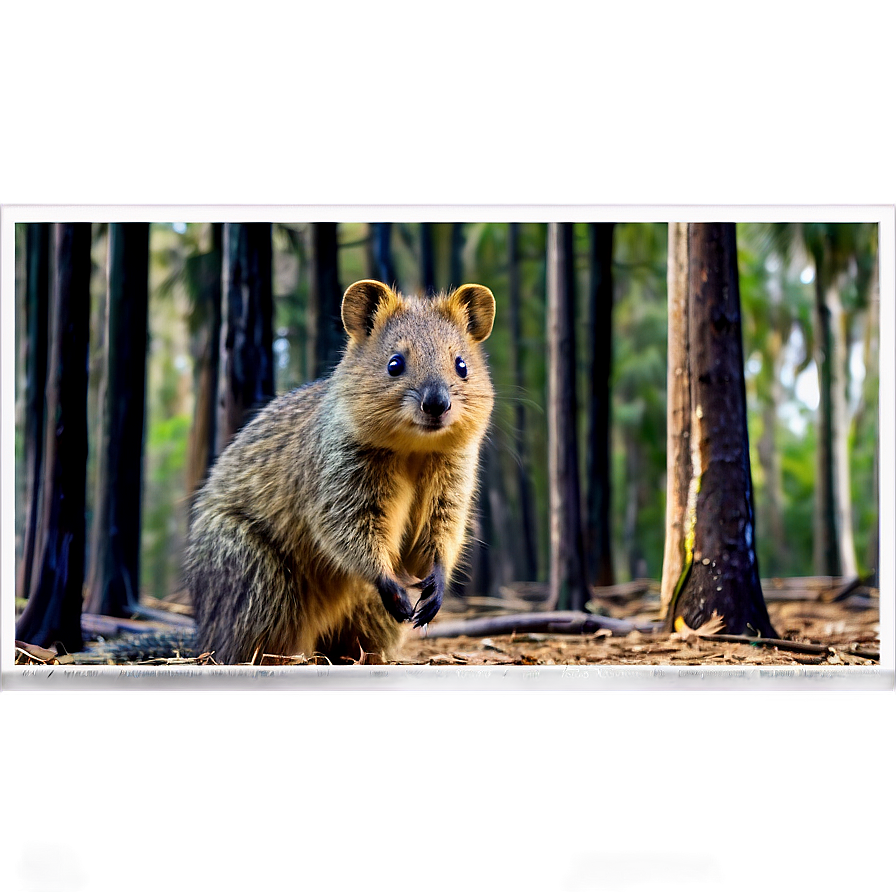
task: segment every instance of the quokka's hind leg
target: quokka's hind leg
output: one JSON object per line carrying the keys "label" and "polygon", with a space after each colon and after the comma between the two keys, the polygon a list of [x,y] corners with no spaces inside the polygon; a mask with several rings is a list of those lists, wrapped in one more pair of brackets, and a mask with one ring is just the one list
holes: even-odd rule
{"label": "quokka's hind leg", "polygon": [[207,525],[190,548],[190,588],[194,604],[201,650],[214,650],[214,659],[219,663],[261,662],[262,654],[293,654],[299,649],[298,604],[294,586],[287,577],[287,567],[281,557],[266,541],[255,534],[242,522],[224,519]]}
{"label": "quokka's hind leg", "polygon": [[371,587],[370,593],[356,604],[342,625],[323,641],[318,649],[334,663],[359,662],[362,658],[365,663],[380,664],[400,659],[400,648],[406,634],[406,627],[392,618],[384,608],[377,592]]}

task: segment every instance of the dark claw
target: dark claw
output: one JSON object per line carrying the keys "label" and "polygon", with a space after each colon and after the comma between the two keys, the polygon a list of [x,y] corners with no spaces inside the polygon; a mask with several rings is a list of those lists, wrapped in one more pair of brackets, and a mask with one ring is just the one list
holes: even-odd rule
{"label": "dark claw", "polygon": [[411,619],[414,611],[406,592],[402,586],[393,580],[384,577],[377,581],[376,585],[384,607],[396,621],[403,622]]}
{"label": "dark claw", "polygon": [[415,628],[428,624],[437,614],[441,606],[444,593],[444,576],[441,568],[437,563],[428,577],[417,583],[416,587],[422,588],[421,596],[414,609],[412,621]]}

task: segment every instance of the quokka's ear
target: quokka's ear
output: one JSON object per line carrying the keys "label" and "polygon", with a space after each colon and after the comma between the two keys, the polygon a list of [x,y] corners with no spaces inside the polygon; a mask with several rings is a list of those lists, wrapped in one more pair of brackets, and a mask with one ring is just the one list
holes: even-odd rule
{"label": "quokka's ear", "polygon": [[397,307],[400,301],[394,292],[383,283],[375,280],[360,280],[349,286],[344,295],[341,307],[341,314],[344,327],[350,336],[359,341],[363,341],[369,336],[373,329],[377,313],[381,308],[387,312]]}
{"label": "quokka's ear", "polygon": [[459,287],[449,298],[449,302],[463,309],[467,322],[467,330],[474,342],[480,342],[489,337],[493,327],[496,307],[494,295],[488,288],[477,284],[467,284]]}

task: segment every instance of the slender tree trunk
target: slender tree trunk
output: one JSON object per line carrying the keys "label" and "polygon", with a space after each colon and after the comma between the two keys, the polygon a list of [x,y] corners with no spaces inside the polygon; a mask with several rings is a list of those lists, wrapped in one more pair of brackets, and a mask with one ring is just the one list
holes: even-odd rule
{"label": "slender tree trunk", "polygon": [[[767,637],[774,634],[762,595],[755,549],[755,527],[746,414],[746,402],[735,233],[735,224],[701,223],[688,225],[686,332],[677,334],[687,339],[690,392],[689,473],[687,481],[687,500],[682,524],[683,540],[668,539],[670,564],[683,554],[682,573],[674,591],[667,618],[670,628],[682,622],[696,629],[715,612],[723,618],[726,632],[737,634],[752,631]],[[685,483],[677,482],[669,491],[679,496]],[[670,428],[676,426],[670,415]]]}
{"label": "slender tree trunk", "polygon": [[784,575],[789,554],[784,516],[784,494],[782,461],[778,442],[779,410],[785,398],[781,381],[783,347],[791,325],[790,315],[784,314],[783,299],[784,267],[782,263],[777,274],[768,280],[768,306],[764,312],[770,326],[759,347],[761,355],[761,368],[757,376],[756,389],[762,417],[762,434],[757,444],[757,453],[765,484],[765,499],[757,511],[761,530],[769,535],[767,539],[770,567],[765,574]]}
{"label": "slender tree trunk", "polygon": [[449,262],[449,283],[452,288],[456,288],[463,284],[463,256],[464,234],[464,224],[460,222],[451,223],[450,239]]}
{"label": "slender tree trunk", "polygon": [[490,476],[491,458],[486,446],[483,446],[480,474],[480,485],[476,502],[476,513],[473,525],[473,535],[469,557],[469,575],[468,584],[464,591],[466,595],[487,595],[491,593],[493,580],[493,566],[494,522],[492,515],[492,507],[487,496],[488,489],[487,480]]}
{"label": "slender tree trunk", "polygon": [[627,569],[631,581],[641,577],[641,568],[643,564],[642,540],[638,528],[642,499],[643,462],[641,449],[637,439],[633,439],[626,454],[626,505],[624,523]]}
{"label": "slender tree trunk", "polygon": [[34,569],[28,603],[16,626],[16,638],[46,647],[59,639],[70,652],[84,646],[80,627],[85,549],[85,501],[87,446],[87,387],[90,304],[90,274],[91,224],[55,224],[55,257],[50,334],[50,359],[47,378],[47,408],[40,521],[36,540]]}
{"label": "slender tree trunk", "polygon": [[[880,401],[879,388],[880,302],[879,279],[879,253],[876,249],[872,276],[870,278],[864,359],[866,375],[863,391],[862,407],[869,410],[870,424],[862,429],[864,437],[873,440],[873,477],[872,498],[876,511],[880,508],[879,474],[880,438],[878,419]],[[876,512],[867,558],[868,565],[879,585],[880,543],[879,512]]]}
{"label": "slender tree trunk", "polygon": [[196,399],[190,438],[187,478],[187,493],[192,494],[203,482],[216,457],[217,395],[220,362],[223,225],[214,222],[211,226],[211,249],[203,258],[198,331],[196,338],[194,387]]}
{"label": "slender tree trunk", "polygon": [[223,228],[222,322],[219,367],[218,410],[216,428],[216,454],[220,454],[245,421],[250,413],[274,396],[272,261],[271,227],[270,223],[227,223]]}
{"label": "slender tree trunk", "polygon": [[309,356],[311,362],[310,379],[316,379],[328,375],[338,364],[344,339],[341,317],[342,291],[339,284],[338,271],[338,225],[334,223],[316,223],[311,225],[312,248],[310,270],[311,283],[308,322]]}
{"label": "slender tree trunk", "polygon": [[614,581],[611,536],[611,397],[613,284],[612,267],[614,223],[601,222],[589,225],[590,246],[589,327],[592,339],[592,352],[590,360],[590,388],[588,414],[587,457],[587,540],[591,581],[601,585],[611,585]]}
{"label": "slender tree trunk", "polygon": [[436,291],[435,256],[433,228],[433,223],[420,223],[421,274],[422,290],[425,295],[433,295]]}
{"label": "slender tree trunk", "polygon": [[[515,415],[515,447],[517,462],[516,466],[520,512],[519,518],[522,550],[517,553],[519,573],[524,580],[533,581],[538,578],[538,547],[535,528],[534,500],[526,438],[527,430],[525,408],[521,400],[517,400],[514,407]],[[520,317],[521,299],[519,260],[519,224],[511,222],[508,226],[508,311],[510,326],[510,337],[509,348],[511,369],[518,392],[523,393],[522,338]]]}
{"label": "slender tree trunk", "polygon": [[483,471],[482,489],[486,494],[489,515],[492,525],[489,544],[491,556],[490,568],[491,572],[490,593],[496,594],[500,587],[514,580],[514,552],[512,542],[511,526],[505,492],[500,460],[500,453],[493,438],[488,438],[483,446],[483,455],[487,460],[487,471]]}
{"label": "slender tree trunk", "polygon": [[690,351],[688,321],[689,306],[688,283],[688,225],[684,223],[670,223],[668,229],[668,342],[667,365],[667,483],[666,532],[661,587],[661,611],[665,616],[686,566],[685,535],[685,522],[690,476],[691,372],[688,360]]}
{"label": "slender tree trunk", "polygon": [[549,386],[548,425],[551,538],[550,586],[547,608],[582,610],[589,597],[584,528],[582,522],[576,422],[577,414],[574,321],[575,286],[573,246],[573,224],[552,222],[549,226],[548,247],[548,380]]}
{"label": "slender tree trunk", "polygon": [[762,405],[763,434],[757,445],[758,456],[765,480],[765,505],[763,517],[770,537],[770,553],[773,570],[766,573],[783,574],[782,567],[788,557],[787,536],[783,513],[784,502],[783,471],[777,437],[778,414],[782,400],[780,378],[780,333],[772,333],[772,355],[765,360],[773,365],[771,376],[762,378],[765,387]]}
{"label": "slender tree trunk", "polygon": [[25,500],[26,504],[22,558],[18,570],[16,594],[25,597],[30,593],[40,502],[45,423],[45,396],[47,379],[48,329],[50,302],[50,223],[32,223],[27,225],[25,250],[26,254],[25,426],[24,449],[26,468]]}
{"label": "slender tree trunk", "polygon": [[825,268],[823,256],[817,251],[814,255],[816,272],[815,285],[815,343],[816,353],[815,358],[819,381],[819,405],[818,409],[817,442],[816,509],[814,520],[814,552],[813,564],[817,574],[840,575],[840,562],[837,541],[833,450],[833,414],[832,371],[833,345],[830,310],[826,301]]}
{"label": "slender tree trunk", "polygon": [[100,459],[91,542],[91,558],[87,592],[87,607],[91,613],[120,616],[130,613],[139,601],[139,574],[148,300],[149,223],[112,223],[109,229],[107,314],[105,323],[106,349],[101,391]]}
{"label": "slender tree trunk", "polygon": [[397,287],[398,281],[391,245],[392,224],[387,222],[371,224],[372,230],[374,269],[374,277],[392,287]]}
{"label": "slender tree trunk", "polygon": [[857,572],[852,511],[848,437],[850,423],[847,399],[847,364],[848,344],[845,315],[840,297],[839,284],[835,281],[827,291],[826,303],[831,315],[832,354],[831,373],[831,402],[832,418],[831,425],[834,474],[834,502],[840,574],[848,578],[856,577]]}

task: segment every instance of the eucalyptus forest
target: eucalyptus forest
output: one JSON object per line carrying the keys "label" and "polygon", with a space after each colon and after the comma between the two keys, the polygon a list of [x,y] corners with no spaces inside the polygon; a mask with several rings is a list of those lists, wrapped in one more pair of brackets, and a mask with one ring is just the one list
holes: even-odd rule
{"label": "eucalyptus forest", "polygon": [[[415,655],[418,662],[503,651],[504,662],[529,662],[508,645],[518,631],[613,641],[623,635],[658,663],[673,659],[669,635],[726,638],[726,662],[745,661],[737,638],[773,649],[790,661],[872,662],[877,659],[879,302],[876,223],[764,223],[528,222],[18,224],[16,228],[16,602],[23,661],[36,661],[38,647],[79,652],[99,638],[190,627],[184,568],[192,499],[222,449],[267,400],[332,372],[345,345],[339,305],[347,285],[371,277],[410,295],[436,294],[469,282],[486,285],[496,297],[496,321],[485,347],[496,396],[489,433],[481,452],[476,511],[465,560],[430,636],[468,640]],[[818,632],[849,620],[836,650]],[[622,653],[585,654],[581,661],[629,662]],[[800,604],[805,616],[784,614],[785,598]],[[707,651],[682,660],[713,661]]]}

